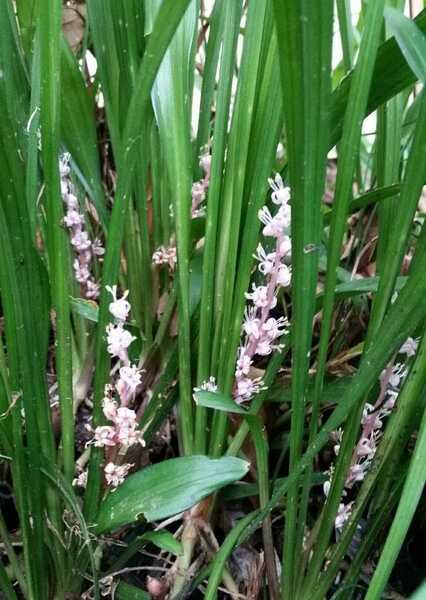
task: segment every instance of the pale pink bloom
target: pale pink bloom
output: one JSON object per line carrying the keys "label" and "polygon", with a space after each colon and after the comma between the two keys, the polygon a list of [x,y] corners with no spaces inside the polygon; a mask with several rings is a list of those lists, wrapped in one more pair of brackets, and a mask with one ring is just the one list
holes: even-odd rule
{"label": "pale pink bloom", "polygon": [[69,175],[70,171],[69,163],[70,159],[70,155],[69,153],[65,153],[60,157],[59,161],[59,165],[60,177],[63,178],[67,177]]}
{"label": "pale pink bloom", "polygon": [[246,349],[244,346],[240,348],[239,357],[237,361],[236,377],[241,377],[241,375],[248,375],[252,362],[251,358],[246,353]]}
{"label": "pale pink bloom", "polygon": [[113,421],[116,419],[117,413],[117,402],[113,400],[109,397],[105,396],[103,400],[103,412],[106,419]]}
{"label": "pale pink bloom", "polygon": [[268,180],[269,184],[273,191],[271,195],[271,198],[274,203],[278,205],[282,205],[288,203],[290,199],[290,187],[285,187],[280,174],[277,172],[274,179],[270,178]]}
{"label": "pale pink bloom", "polygon": [[252,301],[255,306],[259,308],[263,308],[269,306],[269,308],[275,308],[277,301],[274,295],[269,303],[268,294],[268,286],[256,286],[255,282],[252,285],[252,292],[245,294],[246,298]]}
{"label": "pale pink bloom", "polygon": [[265,206],[258,211],[258,218],[264,225],[262,232],[264,236],[271,237],[280,237],[283,233],[283,229],[279,222],[276,218],[272,216],[268,208]]}
{"label": "pale pink bloom", "polygon": [[144,447],[145,443],[142,436],[142,432],[135,427],[122,427],[117,430],[117,437],[120,444],[124,446],[129,447],[135,444],[139,443]]}
{"label": "pale pink bloom", "polygon": [[116,443],[116,431],[114,427],[108,426],[97,426],[94,432],[94,437],[93,442],[95,447],[114,446]]}
{"label": "pale pink bloom", "polygon": [[193,205],[193,209],[197,208],[200,203],[205,199],[205,187],[203,183],[204,182],[199,181],[192,183],[192,193],[191,191]]}
{"label": "pale pink bloom", "polygon": [[375,440],[371,438],[362,437],[358,444],[357,448],[357,452],[358,456],[363,457],[367,457],[371,459],[374,455],[376,451],[376,447]]}
{"label": "pale pink bloom", "polygon": [[262,327],[262,331],[267,335],[270,340],[274,340],[281,336],[287,332],[288,321],[283,317],[276,318],[270,317],[265,322]]}
{"label": "pale pink bloom", "polygon": [[100,291],[100,286],[94,281],[90,279],[86,282],[86,297],[90,299],[95,299],[99,297]]}
{"label": "pale pink bloom", "polygon": [[323,484],[323,492],[326,497],[328,496],[330,489],[331,485],[331,481],[330,480],[326,480]]}
{"label": "pale pink bloom", "polygon": [[91,245],[91,242],[86,231],[77,231],[71,238],[71,243],[76,249],[76,250],[80,251],[88,249]]}
{"label": "pale pink bloom", "polygon": [[177,260],[176,247],[172,246],[168,247],[168,248],[162,246],[156,250],[153,254],[152,259],[155,265],[159,265],[168,264],[170,270],[173,270],[176,264]]}
{"label": "pale pink bloom", "polygon": [[135,411],[126,407],[119,407],[115,418],[115,422],[118,428],[131,428],[135,426],[136,422],[136,415]]}
{"label": "pale pink bloom", "polygon": [[383,407],[385,410],[390,411],[394,408],[398,395],[398,391],[394,390],[387,390],[386,395],[387,395],[387,399],[384,404]]}
{"label": "pale pink bloom", "polygon": [[389,379],[389,385],[395,388],[398,388],[406,376],[407,372],[407,369],[405,365],[398,362],[392,369],[392,373]]}
{"label": "pale pink bloom", "polygon": [[245,315],[245,320],[243,324],[243,328],[245,332],[249,337],[253,337],[257,339],[261,336],[260,327],[260,319],[256,317],[256,310],[253,306],[249,308],[246,308]]}
{"label": "pale pink bloom", "polygon": [[76,196],[71,192],[67,192],[64,200],[66,204],[68,209],[73,210],[77,210],[79,206],[78,200]]}
{"label": "pale pink bloom", "polygon": [[93,253],[98,256],[101,256],[105,254],[105,250],[101,242],[98,238],[96,238],[93,243],[92,246]]}
{"label": "pale pink bloom", "polygon": [[347,484],[348,486],[353,484],[357,482],[363,481],[365,479],[366,469],[369,465],[366,463],[358,464],[358,463],[351,466]]}
{"label": "pale pink bloom", "polygon": [[76,487],[80,487],[85,488],[87,485],[88,472],[87,471],[83,471],[72,481],[72,485]]}
{"label": "pale pink bloom", "polygon": [[338,512],[336,518],[335,523],[335,527],[338,531],[342,529],[344,525],[348,520],[350,516],[352,508],[353,502],[351,502],[346,505],[343,503],[339,504]]}
{"label": "pale pink bloom", "polygon": [[291,250],[292,246],[290,237],[288,236],[283,236],[283,238],[281,242],[280,241],[279,251],[281,255],[281,256],[285,256],[291,254]]}
{"label": "pale pink bloom", "polygon": [[256,254],[253,255],[256,260],[259,261],[259,266],[258,268],[261,273],[265,275],[269,274],[273,271],[274,267],[274,263],[276,254],[275,252],[269,253],[267,254],[261,244],[258,244]]}
{"label": "pale pink bloom", "polygon": [[112,324],[108,324],[106,329],[107,335],[107,350],[112,356],[116,356],[120,358],[125,357],[127,349],[130,345],[136,338],[130,334],[131,333],[125,330],[121,324],[116,325]]}
{"label": "pale pink bloom", "polygon": [[257,344],[256,347],[256,354],[263,356],[267,356],[267,355],[271,354],[272,350],[271,340],[267,338],[261,338]]}
{"label": "pale pink bloom", "polygon": [[206,391],[215,392],[218,390],[218,386],[217,386],[215,377],[211,376],[210,375],[209,379],[201,383],[202,384],[198,387],[194,387],[194,392],[202,391]]}
{"label": "pale pink bloom", "polygon": [[209,153],[205,153],[200,156],[200,163],[199,163],[205,174],[208,179],[210,177],[211,165],[211,156]]}
{"label": "pale pink bloom", "polygon": [[85,283],[90,277],[90,272],[87,265],[85,264],[81,264],[78,259],[74,259],[73,266],[75,275],[75,279],[80,283]]}
{"label": "pale pink bloom", "polygon": [[113,487],[117,487],[124,482],[125,478],[134,464],[130,464],[116,465],[110,461],[104,468],[105,477],[107,484]]}
{"label": "pale pink bloom", "polygon": [[131,366],[125,366],[120,368],[120,378],[117,384],[117,389],[123,389],[123,385],[132,394],[134,394],[137,388],[141,383],[141,373],[138,369],[136,365]]}
{"label": "pale pink bloom", "polygon": [[122,297],[118,299],[117,296],[117,286],[115,285],[113,286],[106,286],[107,291],[109,291],[113,297],[113,301],[109,305],[109,310],[112,315],[119,321],[125,322],[127,318],[131,308],[130,303],[126,299],[129,293],[128,289],[123,293]]}
{"label": "pale pink bloom", "polygon": [[260,379],[251,379],[247,377],[242,377],[244,378],[237,379],[237,402],[242,402],[250,400],[252,396],[258,393],[262,389],[262,383]]}
{"label": "pale pink bloom", "polygon": [[278,269],[278,274],[277,281],[278,285],[282,286],[283,287],[287,287],[290,285],[291,281],[291,273],[290,269],[287,265],[283,264],[281,264]]}
{"label": "pale pink bloom", "polygon": [[419,340],[419,338],[415,339],[416,338],[409,337],[400,348],[399,353],[408,355],[407,356],[407,357],[411,357],[415,355],[417,351]]}
{"label": "pale pink bloom", "polygon": [[80,226],[84,224],[84,216],[76,210],[75,209],[71,209],[69,210],[68,210],[63,220],[65,225],[70,228],[77,226]]}

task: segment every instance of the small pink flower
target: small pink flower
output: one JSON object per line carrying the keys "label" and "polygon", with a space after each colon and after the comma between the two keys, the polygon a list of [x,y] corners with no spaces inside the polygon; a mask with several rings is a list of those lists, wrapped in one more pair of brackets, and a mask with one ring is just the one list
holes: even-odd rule
{"label": "small pink flower", "polygon": [[72,209],[66,213],[66,214],[63,220],[64,220],[65,225],[70,228],[84,224],[84,216],[76,210]]}
{"label": "small pink flower", "polygon": [[73,479],[72,484],[73,486],[78,487],[86,488],[87,484],[88,473],[87,471],[83,471],[76,477],[78,478]]}
{"label": "small pink flower", "polygon": [[94,281],[90,279],[86,281],[86,297],[90,299],[96,299],[99,297],[100,291],[100,286]]}
{"label": "small pink flower", "polygon": [[114,446],[116,443],[116,432],[114,427],[108,426],[97,426],[94,432],[94,437],[93,442],[95,447]]}
{"label": "small pink flower", "polygon": [[274,252],[267,254],[261,244],[258,244],[257,251],[254,257],[260,263],[258,268],[261,273],[265,275],[272,273],[274,266],[275,259],[276,253]]}
{"label": "small pink flower", "polygon": [[129,293],[127,289],[119,300],[117,297],[117,286],[115,285],[113,286],[106,286],[107,291],[109,291],[113,297],[113,301],[109,305],[109,310],[112,315],[119,321],[124,322],[127,318],[131,308],[130,303],[126,299]]}
{"label": "small pink flower", "polygon": [[291,281],[291,272],[288,266],[284,264],[281,264],[278,269],[278,274],[277,281],[278,285],[282,286],[283,287],[287,287],[290,285]]}
{"label": "small pink flower", "polygon": [[270,178],[268,180],[269,184],[273,191],[271,195],[272,200],[275,204],[280,205],[289,203],[290,197],[290,188],[284,186],[282,179],[279,173],[277,173],[274,179]]}
{"label": "small pink flower", "polygon": [[126,407],[118,407],[115,420],[117,427],[122,428],[131,428],[135,426],[136,422],[136,415],[135,411]]}
{"label": "small pink flower", "polygon": [[108,420],[115,421],[117,414],[117,402],[116,402],[107,396],[103,398],[103,411],[104,415]]}
{"label": "small pink flower", "polygon": [[105,254],[105,250],[101,243],[101,241],[97,238],[96,238],[93,243],[92,246],[93,253],[98,256],[102,256]]}
{"label": "small pink flower", "polygon": [[105,477],[107,484],[113,487],[117,487],[124,482],[125,478],[134,464],[130,464],[116,465],[110,461],[104,468]]}
{"label": "small pink flower", "polygon": [[338,511],[335,522],[335,527],[337,531],[340,531],[348,520],[350,516],[352,508],[353,502],[351,502],[346,505],[342,502],[339,506]]}
{"label": "small pink flower", "polygon": [[130,345],[136,338],[130,334],[127,330],[125,330],[121,324],[116,325],[110,324],[106,327],[107,337],[107,344],[108,342],[107,350],[112,356],[116,356],[120,358],[124,357],[127,349]]}
{"label": "small pink flower", "polygon": [[73,235],[71,239],[71,243],[76,249],[76,250],[80,251],[88,249],[91,245],[91,242],[86,231],[78,231]]}
{"label": "small pink flower", "polygon": [[236,377],[240,377],[242,375],[248,375],[252,362],[251,358],[246,353],[246,347],[240,347],[239,357],[237,361]]}
{"label": "small pink flower", "polygon": [[252,287],[253,292],[245,294],[247,299],[252,300],[253,304],[259,308],[263,308],[268,306],[273,309],[277,303],[275,295],[272,299],[270,303],[268,297],[268,286],[257,286],[253,282]]}
{"label": "small pink flower", "polygon": [[75,259],[73,263],[75,278],[79,283],[83,283],[87,282],[90,277],[90,272],[87,265],[85,264],[81,264],[78,259]]}
{"label": "small pink flower", "polygon": [[138,369],[136,365],[126,366],[120,368],[120,378],[117,384],[117,389],[120,387],[122,390],[124,386],[132,394],[134,394],[137,388],[141,383],[141,373]]}

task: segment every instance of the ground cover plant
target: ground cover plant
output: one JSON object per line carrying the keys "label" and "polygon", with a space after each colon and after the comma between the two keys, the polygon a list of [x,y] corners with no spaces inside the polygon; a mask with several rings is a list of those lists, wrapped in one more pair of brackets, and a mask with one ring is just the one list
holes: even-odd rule
{"label": "ground cover plant", "polygon": [[426,458],[426,222],[426,11],[402,0],[365,0],[356,15],[349,0],[85,0],[1,0],[0,5],[0,261],[1,334],[0,357],[0,596],[9,599],[268,598],[290,600],[423,598]]}

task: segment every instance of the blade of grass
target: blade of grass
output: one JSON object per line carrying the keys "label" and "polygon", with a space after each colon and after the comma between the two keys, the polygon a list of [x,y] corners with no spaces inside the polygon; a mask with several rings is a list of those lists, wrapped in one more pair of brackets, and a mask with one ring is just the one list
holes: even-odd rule
{"label": "blade of grass", "polygon": [[[238,258],[239,234],[242,217],[245,177],[247,173],[248,159],[250,148],[250,134],[252,126],[261,58],[259,53],[268,9],[267,3],[262,0],[249,5],[248,10],[243,51],[228,146],[226,168],[223,189],[220,236],[218,240],[218,251],[216,261],[215,302],[214,310],[215,326],[212,356],[212,370],[214,374],[218,367],[218,380],[220,389],[226,394],[231,394],[234,375],[233,364],[235,353],[230,340],[233,293]],[[217,413],[214,417],[209,451],[215,456],[221,454],[226,437],[227,417],[225,413]]]}
{"label": "blade of grass", "polygon": [[[260,508],[264,509],[268,503],[269,499],[269,487],[268,446],[260,423],[258,417],[249,415],[245,417],[249,425],[252,439],[255,447],[257,476],[259,491],[259,498]],[[279,596],[279,586],[276,568],[275,553],[270,514],[265,519],[262,525],[263,545],[265,556],[266,570],[269,588],[268,595],[271,600],[278,600]]]}
{"label": "blade of grass", "polygon": [[53,304],[56,318],[56,366],[61,412],[61,435],[65,478],[71,483],[74,476],[74,426],[71,345],[70,298],[70,256],[67,236],[62,224],[63,214],[63,206],[60,194],[59,162],[59,137],[60,115],[59,93],[60,79],[60,36],[62,3],[58,1],[52,2],[40,2],[39,9],[40,53],[41,91],[41,116],[43,169],[45,186],[47,223],[47,238],[49,254],[49,264]]}
{"label": "blade of grass", "polygon": [[[201,385],[211,374],[211,350],[213,318],[214,284],[215,261],[217,250],[218,224],[220,205],[220,195],[222,187],[222,177],[227,135],[227,125],[229,117],[233,72],[235,60],[235,52],[241,14],[242,2],[235,2],[223,4],[226,8],[224,15],[223,43],[221,57],[214,131],[214,143],[212,155],[211,176],[208,194],[204,252],[203,253],[203,273],[198,353],[197,376],[197,385]],[[207,410],[203,407],[196,407],[196,418],[195,444],[197,452],[205,452],[207,447],[206,430]]]}
{"label": "blade of grass", "polygon": [[[292,191],[292,341],[292,413],[290,439],[290,472],[301,456],[304,430],[306,380],[308,371],[317,280],[320,233],[321,200],[323,194],[329,125],[329,108],[331,93],[331,59],[333,2],[290,4],[277,0],[274,5],[280,55],[281,73],[290,183]],[[298,522],[298,505],[299,485],[289,488],[286,512],[282,587],[283,597],[293,598],[296,592],[295,567],[300,551],[303,535],[307,496],[301,509],[301,518]],[[307,481],[312,477],[308,471]]]}

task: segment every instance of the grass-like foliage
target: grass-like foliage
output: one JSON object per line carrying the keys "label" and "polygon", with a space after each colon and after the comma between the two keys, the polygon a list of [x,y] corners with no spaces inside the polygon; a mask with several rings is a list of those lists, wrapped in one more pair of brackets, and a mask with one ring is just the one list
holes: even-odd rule
{"label": "grass-like foliage", "polygon": [[0,0],[0,462],[0,597],[13,600],[232,598],[306,600],[408,597],[424,598],[422,544],[425,535],[426,427],[426,187],[426,12],[412,15],[413,1],[369,0],[356,15],[349,0],[21,0]]}

